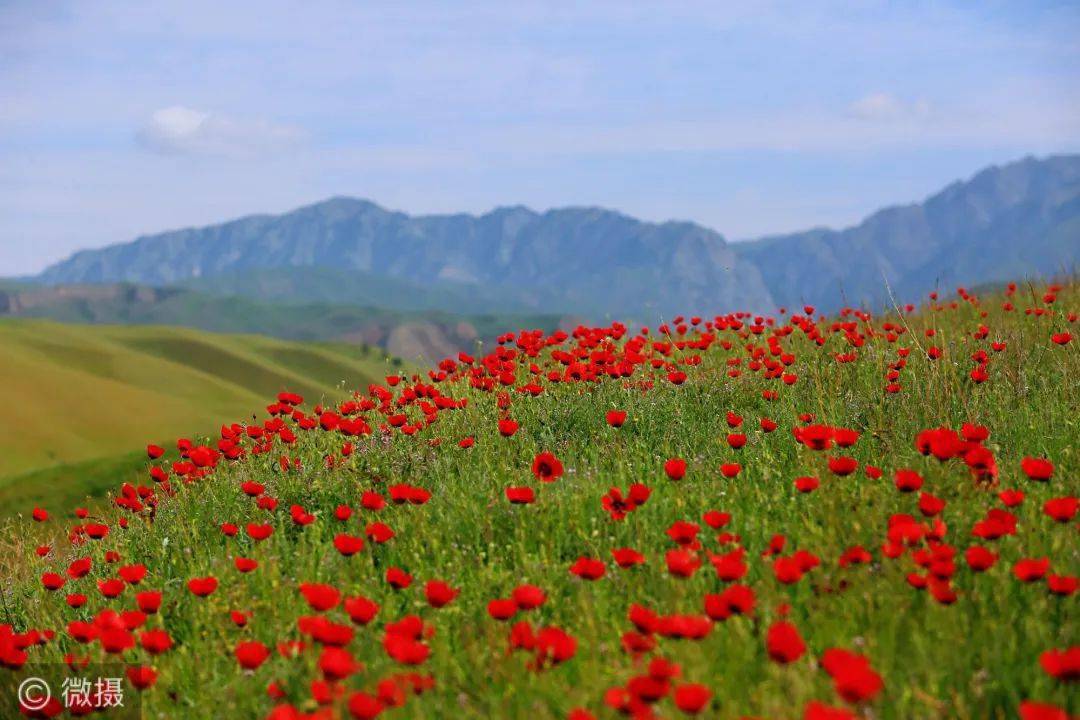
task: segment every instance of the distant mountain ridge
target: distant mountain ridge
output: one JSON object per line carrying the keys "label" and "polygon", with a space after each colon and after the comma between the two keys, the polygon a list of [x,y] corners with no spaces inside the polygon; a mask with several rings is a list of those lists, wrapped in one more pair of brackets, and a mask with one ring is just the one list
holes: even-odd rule
{"label": "distant mountain ridge", "polygon": [[1080,256],[1080,155],[1024,160],[983,170],[967,181],[954,183],[922,203],[883,209],[854,227],[841,230],[821,229],[730,244],[716,231],[688,222],[649,223],[603,208],[570,207],[539,213],[521,206],[499,208],[479,216],[465,214],[414,216],[381,208],[370,201],[339,197],[279,215],[255,215],[213,226],[172,231],[97,250],[82,251],[44,271],[37,280],[50,284],[128,282],[159,286],[189,283],[201,291],[297,301],[364,294],[371,287],[383,307],[436,307],[451,312],[512,309],[651,319],[680,312],[766,311],[806,300],[828,310],[847,304],[875,307],[888,303],[889,287],[900,299],[914,299],[934,288],[1072,272]]}

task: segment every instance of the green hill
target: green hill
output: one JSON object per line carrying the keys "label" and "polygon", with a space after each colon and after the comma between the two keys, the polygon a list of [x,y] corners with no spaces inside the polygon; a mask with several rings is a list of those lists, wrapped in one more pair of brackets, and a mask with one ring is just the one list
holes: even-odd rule
{"label": "green hill", "polygon": [[151,438],[169,441],[183,435],[213,433],[222,418],[243,418],[262,411],[269,397],[282,390],[297,392],[311,399],[342,396],[342,387],[363,387],[402,365],[399,360],[388,360],[377,348],[342,344],[302,344],[259,336],[218,334],[178,327],[70,325],[41,320],[1,319],[0,324],[0,382],[4,388],[4,427],[12,430],[0,434],[0,499],[9,500],[11,491],[39,492],[92,475],[97,462],[116,465],[119,454],[127,455]]}

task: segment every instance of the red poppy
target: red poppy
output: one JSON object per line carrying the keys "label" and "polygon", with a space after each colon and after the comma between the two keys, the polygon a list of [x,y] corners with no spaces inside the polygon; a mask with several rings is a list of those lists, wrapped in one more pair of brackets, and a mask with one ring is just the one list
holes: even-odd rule
{"label": "red poppy", "polygon": [[1039,559],[1022,559],[1017,561],[1013,567],[1013,573],[1017,579],[1023,582],[1032,582],[1044,578],[1048,571],[1050,566],[1050,562],[1048,558],[1041,558]]}
{"label": "red poppy", "polygon": [[213,593],[216,589],[218,585],[217,579],[211,576],[206,577],[190,579],[187,584],[189,591],[193,594],[199,597],[205,597]]}
{"label": "red poppy", "polygon": [[386,581],[396,590],[404,589],[410,586],[412,582],[412,576],[405,571],[397,567],[390,567],[386,573]]}
{"label": "red poppy", "polygon": [[234,650],[234,654],[240,666],[246,670],[254,670],[264,663],[269,656],[270,652],[268,648],[262,643],[257,641],[248,641],[237,644]]}
{"label": "red poppy", "polygon": [[603,562],[597,559],[585,557],[580,557],[570,568],[570,572],[575,575],[585,580],[596,580],[602,577],[605,573],[605,567]]}
{"label": "red poppy", "polygon": [[627,417],[627,413],[625,411],[617,410],[611,410],[606,413],[605,418],[608,425],[615,428],[619,428],[623,426]]}
{"label": "red poppy", "polygon": [[1058,522],[1064,523],[1069,521],[1076,516],[1077,512],[1080,507],[1080,499],[1073,497],[1061,497],[1046,501],[1043,508],[1045,514]]}
{"label": "red poppy", "polygon": [[676,687],[673,696],[676,707],[686,714],[697,714],[703,711],[712,697],[712,693],[706,686],[699,684],[684,684]]}
{"label": "red poppy", "polygon": [[452,587],[448,583],[438,580],[433,580],[426,583],[425,588],[425,596],[429,604],[435,608],[441,608],[451,603],[458,595],[460,591]]}
{"label": "red poppy", "polygon": [[553,482],[563,475],[563,465],[555,455],[549,452],[542,452],[535,457],[532,466],[532,474],[542,482]]}
{"label": "red poppy", "polygon": [[806,652],[806,645],[794,624],[787,621],[776,621],[768,628],[766,639],[766,649],[771,659],[782,664],[789,664],[799,659]]}
{"label": "red poppy", "polygon": [[529,504],[534,502],[536,498],[535,491],[529,487],[525,486],[523,487],[507,487],[505,490],[505,495],[510,502],[516,504]]}
{"label": "red poppy", "polygon": [[351,556],[361,551],[364,546],[364,542],[362,538],[342,533],[339,533],[334,537],[333,544],[340,554],[347,557]]}
{"label": "red poppy", "polygon": [[1052,477],[1054,469],[1053,463],[1046,459],[1030,457],[1025,457],[1021,462],[1021,468],[1029,479],[1039,481],[1047,481]]}
{"label": "red poppy", "polygon": [[685,461],[680,458],[673,458],[666,461],[664,465],[664,471],[671,480],[680,480],[685,476],[687,465]]}

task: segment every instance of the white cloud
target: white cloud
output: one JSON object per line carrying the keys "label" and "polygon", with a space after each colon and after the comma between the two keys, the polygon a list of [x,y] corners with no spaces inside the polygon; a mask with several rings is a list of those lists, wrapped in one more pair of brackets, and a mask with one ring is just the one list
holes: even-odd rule
{"label": "white cloud", "polygon": [[302,129],[292,126],[272,123],[262,120],[240,120],[217,114],[177,105],[156,110],[137,134],[137,140],[145,148],[165,154],[242,158],[259,157],[273,155],[301,144],[307,137]]}
{"label": "white cloud", "polygon": [[906,102],[889,93],[881,92],[876,92],[865,95],[854,102],[848,107],[849,114],[862,120],[871,121],[892,121],[922,118],[929,114],[929,105],[925,100],[921,99],[910,102]]}

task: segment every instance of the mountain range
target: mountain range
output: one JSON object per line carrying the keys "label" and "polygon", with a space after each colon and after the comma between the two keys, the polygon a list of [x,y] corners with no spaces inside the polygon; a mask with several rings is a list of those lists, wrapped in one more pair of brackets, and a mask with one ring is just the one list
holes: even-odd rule
{"label": "mountain range", "polygon": [[771,311],[779,306],[811,302],[828,311],[848,304],[876,309],[896,300],[916,300],[933,289],[1072,273],[1080,256],[1080,155],[1062,155],[992,166],[917,203],[881,209],[856,226],[840,230],[821,229],[732,243],[714,230],[689,222],[646,223],[615,211],[591,207],[573,207],[537,212],[522,206],[502,207],[478,216],[468,214],[411,216],[359,199],[339,197],[279,215],[255,215],[207,227],[171,231],[96,250],[84,250],[46,269],[35,281],[49,285],[123,282],[149,286],[180,286],[212,295],[236,295],[282,303],[328,302],[408,310],[571,313],[579,316],[653,320],[681,312]]}

